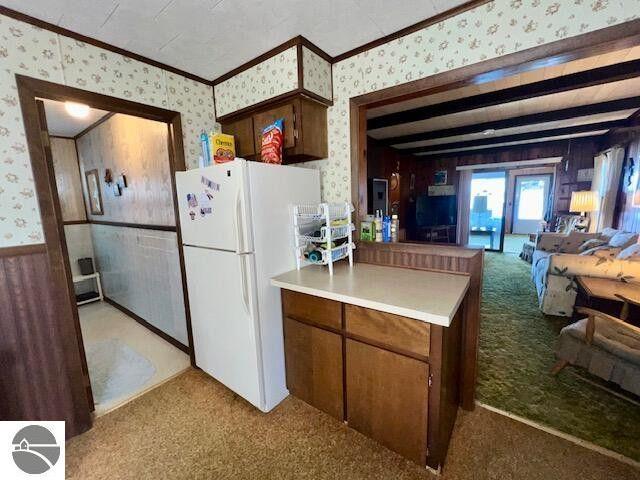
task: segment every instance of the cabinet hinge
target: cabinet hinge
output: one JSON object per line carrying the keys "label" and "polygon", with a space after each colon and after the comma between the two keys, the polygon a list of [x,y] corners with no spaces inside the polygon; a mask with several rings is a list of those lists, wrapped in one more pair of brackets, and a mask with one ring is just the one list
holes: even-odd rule
{"label": "cabinet hinge", "polygon": [[297,139],[298,139],[299,135],[298,129],[294,129],[294,138]]}
{"label": "cabinet hinge", "polygon": [[429,374],[428,379],[428,386],[431,387],[432,385],[432,374]]}

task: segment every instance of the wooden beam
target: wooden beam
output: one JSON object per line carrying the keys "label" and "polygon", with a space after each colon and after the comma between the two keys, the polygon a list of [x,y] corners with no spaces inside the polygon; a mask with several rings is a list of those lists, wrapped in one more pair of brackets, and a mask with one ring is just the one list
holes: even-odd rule
{"label": "wooden beam", "polygon": [[588,135],[572,139],[566,139],[548,140],[516,145],[511,145],[495,147],[447,152],[441,153],[435,153],[424,155],[419,155],[413,154],[419,159],[426,159],[456,157],[472,155],[481,155],[499,153],[505,151],[521,148],[534,148],[556,144],[560,144],[574,140],[581,140],[599,138],[603,138],[607,134],[596,134],[592,135]]}
{"label": "wooden beam", "polygon": [[527,84],[449,101],[385,115],[367,120],[367,129],[372,130],[387,127],[394,125],[420,121],[439,116],[470,110],[498,105],[504,103],[516,101],[578,89],[623,80],[640,76],[640,60],[634,60],[613,65],[601,67],[537,82]]}
{"label": "wooden beam", "polygon": [[399,145],[405,143],[415,142],[483,132],[489,129],[498,130],[554,121],[564,120],[579,117],[632,109],[640,109],[640,96],[627,98],[580,106],[526,115],[481,123],[400,136],[377,139],[382,143],[388,145]]}
{"label": "wooden beam", "polygon": [[410,154],[434,152],[445,150],[454,149],[463,149],[479,146],[486,146],[500,143],[521,141],[525,141],[540,138],[545,138],[579,133],[594,132],[627,126],[627,119],[572,126],[568,127],[544,130],[537,130],[518,134],[499,136],[491,136],[484,138],[466,141],[462,141],[432,145],[405,149],[397,148],[398,152]]}

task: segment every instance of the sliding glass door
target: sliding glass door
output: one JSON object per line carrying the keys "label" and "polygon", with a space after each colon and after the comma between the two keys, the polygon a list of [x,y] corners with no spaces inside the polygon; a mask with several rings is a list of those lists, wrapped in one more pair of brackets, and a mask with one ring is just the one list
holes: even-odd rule
{"label": "sliding glass door", "polygon": [[473,173],[471,179],[469,230],[468,244],[472,246],[484,246],[486,250],[497,251],[503,251],[506,180],[506,171],[482,171]]}

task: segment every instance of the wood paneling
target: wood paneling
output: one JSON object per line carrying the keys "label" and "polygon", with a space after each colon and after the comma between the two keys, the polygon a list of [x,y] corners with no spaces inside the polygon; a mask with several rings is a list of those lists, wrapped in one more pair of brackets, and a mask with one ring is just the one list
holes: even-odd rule
{"label": "wood paneling", "polygon": [[349,426],[374,439],[380,443],[417,463],[424,465],[426,461],[427,439],[428,388],[429,364],[350,339],[346,339],[346,367],[347,421]]}
{"label": "wood paneling", "polygon": [[[104,212],[103,216],[88,215],[90,220],[165,225],[175,225],[174,210],[166,124],[129,115],[117,114],[76,140],[81,169],[85,171],[98,168]],[[127,188],[123,189],[121,196],[115,196],[110,187],[104,181],[105,169],[110,169],[114,183],[122,172],[126,175]],[[86,199],[86,185],[82,185],[85,191]]]}
{"label": "wood paneling", "polygon": [[424,357],[429,357],[430,332],[431,324],[405,317],[347,304],[345,308],[345,329],[347,334],[357,336],[363,339],[377,343],[383,348],[402,351]]}
{"label": "wood paneling", "polygon": [[340,420],[344,420],[343,401],[343,360],[342,337],[337,334],[284,317],[284,337],[287,386],[291,394],[319,409]]}
{"label": "wood paneling", "polygon": [[79,165],[75,142],[73,139],[51,137],[51,149],[58,193],[63,220],[65,222],[86,220],[86,216]]}
{"label": "wood paneling", "polygon": [[462,323],[462,362],[460,379],[461,397],[461,406],[467,410],[473,410],[474,406],[477,372],[477,363],[480,322],[480,311],[484,253],[482,249],[466,248],[426,244],[358,242],[358,247],[355,251],[357,261],[367,263],[417,269],[449,271],[469,275],[470,279],[469,289],[464,301]]}
{"label": "wood paneling", "polygon": [[287,290],[282,290],[282,304],[283,314],[294,319],[324,327],[336,330],[342,330],[342,307],[340,302],[300,293]]}
{"label": "wood paneling", "polygon": [[65,420],[67,438],[79,434],[90,428],[89,404],[82,380],[81,361],[72,321],[64,313],[65,285],[56,285],[50,271],[48,255],[44,252],[14,256],[0,256],[0,323],[1,327],[0,346],[0,420]]}

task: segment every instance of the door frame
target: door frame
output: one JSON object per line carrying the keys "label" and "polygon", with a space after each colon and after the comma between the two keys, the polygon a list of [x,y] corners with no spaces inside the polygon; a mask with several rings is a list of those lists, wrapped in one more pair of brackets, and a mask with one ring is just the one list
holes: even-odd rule
{"label": "door frame", "polygon": [[367,109],[395,103],[406,100],[457,89],[465,86],[483,84],[521,73],[606,53],[621,49],[640,45],[640,18],[631,21],[564,39],[428,76],[424,78],[353,97],[349,101],[351,190],[351,198],[355,208],[356,231],[360,231],[360,221],[367,213],[367,136],[366,113]]}
{"label": "door frame", "polygon": [[[188,349],[191,365],[195,367],[192,330],[183,253],[181,248],[182,240],[176,196],[175,172],[186,170],[180,113],[156,107],[16,74],[16,82],[37,196],[52,282],[50,287],[54,296],[58,300],[59,322],[62,330],[68,332],[75,331],[76,335],[69,335],[64,346],[64,353],[68,367],[65,373],[73,385],[84,383],[85,376],[81,370],[86,367],[86,362],[64,231],[64,227],[58,195],[53,166],[47,159],[50,154],[49,136],[41,133],[42,123],[46,126],[46,118],[41,120],[37,103],[38,99],[43,98],[58,101],[72,101],[86,104],[93,108],[135,116],[167,124],[169,162],[179,256],[188,338]],[[92,400],[87,395],[86,402],[74,403],[73,413],[87,429],[91,427],[90,404]]]}
{"label": "door frame", "polygon": [[517,193],[518,177],[549,177],[549,204],[544,212],[546,216],[547,211],[550,207],[553,211],[554,195],[553,196],[554,190],[555,173],[530,173],[528,174],[514,174],[514,185],[512,209],[513,209],[511,216],[510,227],[511,232],[513,235],[513,230],[516,218],[517,213],[517,205],[516,203]]}

